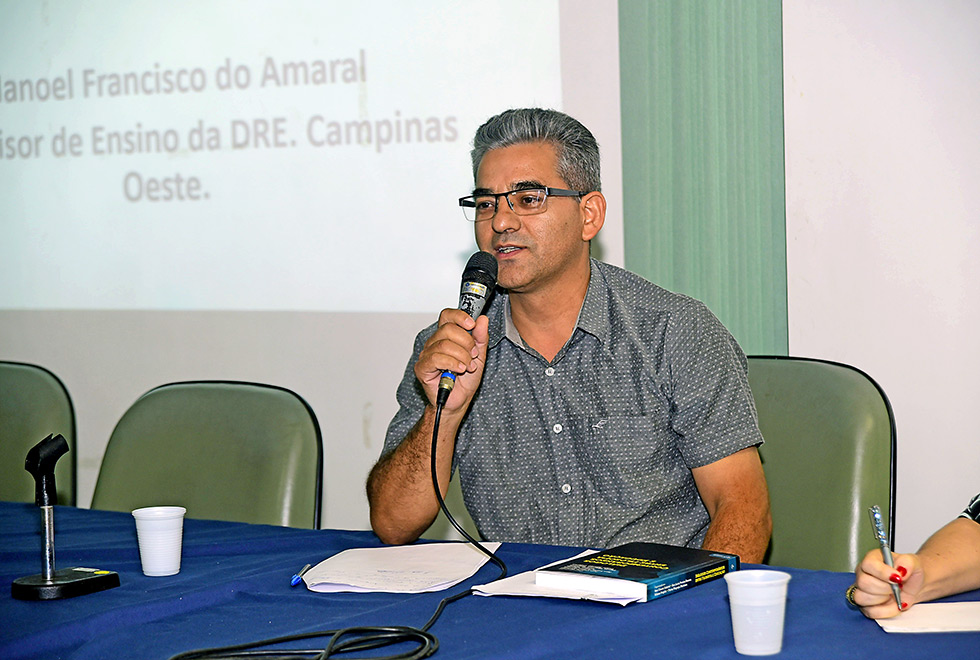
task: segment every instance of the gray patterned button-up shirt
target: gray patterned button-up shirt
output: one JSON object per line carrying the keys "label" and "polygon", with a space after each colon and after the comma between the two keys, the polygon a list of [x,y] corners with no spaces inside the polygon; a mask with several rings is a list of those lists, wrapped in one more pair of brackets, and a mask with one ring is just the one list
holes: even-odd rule
{"label": "gray patterned button-up shirt", "polygon": [[[489,307],[489,348],[483,380],[458,434],[454,456],[467,509],[485,540],[605,547],[638,540],[700,547],[710,519],[697,491],[690,469],[709,464],[741,449],[763,443],[747,378],[746,358],[732,336],[701,302],[667,291],[625,270],[592,260],[590,285],[572,337],[550,363],[523,342],[510,320],[508,295],[499,291]],[[413,354],[397,393],[400,408],[387,429],[384,453],[394,450],[421,415],[427,400],[412,371],[425,340],[437,329],[435,323],[417,336]]]}

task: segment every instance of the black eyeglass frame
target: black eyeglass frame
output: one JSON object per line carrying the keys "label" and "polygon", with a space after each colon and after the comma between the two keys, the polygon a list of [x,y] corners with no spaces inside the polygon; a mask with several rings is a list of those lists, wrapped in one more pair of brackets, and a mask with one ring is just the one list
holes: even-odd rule
{"label": "black eyeglass frame", "polygon": [[[470,195],[459,198],[458,202],[463,212],[464,218],[470,222],[477,222],[477,218],[471,219],[466,216],[466,208],[476,209],[476,198],[494,198],[494,212],[488,219],[493,219],[499,207],[499,198],[504,196],[511,211],[518,215],[526,216],[542,213],[546,210],[546,198],[551,196],[560,197],[582,197],[589,192],[543,186],[532,186],[525,188],[521,188],[499,193],[483,193],[476,195]],[[529,213],[522,213],[516,210],[510,198],[510,194],[539,190],[545,193],[545,202],[540,210]]]}

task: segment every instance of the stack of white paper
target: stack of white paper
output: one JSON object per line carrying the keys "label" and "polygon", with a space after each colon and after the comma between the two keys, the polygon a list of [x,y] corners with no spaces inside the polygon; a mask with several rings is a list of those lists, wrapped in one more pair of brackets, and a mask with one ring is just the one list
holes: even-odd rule
{"label": "stack of white paper", "polygon": [[[418,593],[442,590],[452,586],[475,574],[488,560],[487,556],[469,543],[449,542],[373,548],[359,548],[346,550],[324,560],[302,575],[309,590],[320,592],[373,592]],[[483,543],[484,547],[494,553],[501,543]]]}
{"label": "stack of white paper", "polygon": [[[476,595],[487,596],[501,595],[547,597],[595,601],[612,603],[625,606],[641,599],[620,596],[612,594],[592,593],[583,591],[559,589],[548,587],[544,587],[535,583],[534,571],[529,571],[486,584],[474,586],[473,591]],[[596,552],[595,550],[587,550],[569,559],[575,558]],[[549,566],[566,561],[564,559],[548,565]]]}
{"label": "stack of white paper", "polygon": [[881,628],[890,633],[945,632],[957,632],[980,631],[980,602],[969,601],[967,602],[935,603],[920,603],[892,618],[876,620]]}

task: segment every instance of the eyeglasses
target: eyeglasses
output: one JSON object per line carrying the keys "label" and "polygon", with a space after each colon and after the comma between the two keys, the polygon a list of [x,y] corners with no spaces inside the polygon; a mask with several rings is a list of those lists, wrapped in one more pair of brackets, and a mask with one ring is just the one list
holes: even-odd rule
{"label": "eyeglasses", "polygon": [[588,192],[546,187],[513,190],[500,193],[489,193],[467,196],[459,199],[459,204],[463,211],[464,218],[472,222],[491,220],[497,212],[499,198],[504,197],[510,209],[517,215],[523,216],[543,213],[547,208],[547,200],[549,196],[562,197],[581,197]]}

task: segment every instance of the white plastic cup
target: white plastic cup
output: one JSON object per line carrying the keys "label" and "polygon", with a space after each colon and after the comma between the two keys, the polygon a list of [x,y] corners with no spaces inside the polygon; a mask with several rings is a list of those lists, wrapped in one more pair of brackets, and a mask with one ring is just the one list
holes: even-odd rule
{"label": "white plastic cup", "polygon": [[729,596],[735,648],[738,653],[745,655],[771,655],[781,652],[783,634],[785,607],[788,583],[791,577],[789,573],[772,570],[742,570],[725,574]]}
{"label": "white plastic cup", "polygon": [[180,569],[183,523],[186,508],[177,506],[156,506],[137,509],[132,511],[136,524],[138,542],[143,573],[148,576],[167,576],[177,574]]}

